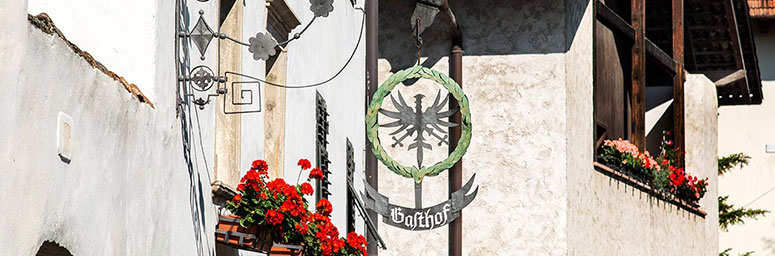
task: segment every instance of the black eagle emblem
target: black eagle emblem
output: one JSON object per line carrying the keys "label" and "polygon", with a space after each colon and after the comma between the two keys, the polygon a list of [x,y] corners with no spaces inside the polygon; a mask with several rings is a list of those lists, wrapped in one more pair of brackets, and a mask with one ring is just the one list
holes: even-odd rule
{"label": "black eagle emblem", "polygon": [[[396,120],[379,126],[382,127],[399,127],[390,133],[394,142],[391,147],[399,146],[404,147],[403,140],[410,136],[414,136],[414,142],[409,144],[407,150],[417,149],[417,164],[418,169],[422,168],[423,154],[424,149],[432,150],[432,146],[426,140],[425,133],[439,140],[437,145],[448,144],[448,137],[446,128],[458,126],[456,124],[444,121],[460,109],[456,108],[441,112],[442,108],[447,104],[448,96],[444,96],[444,101],[440,102],[441,96],[441,90],[439,90],[435,99],[432,105],[423,111],[422,100],[425,96],[421,94],[415,94],[415,105],[414,109],[407,104],[399,91],[398,94],[398,101],[391,95],[390,99],[398,112],[382,109],[378,110],[381,114]],[[400,138],[393,136],[403,132]]]}

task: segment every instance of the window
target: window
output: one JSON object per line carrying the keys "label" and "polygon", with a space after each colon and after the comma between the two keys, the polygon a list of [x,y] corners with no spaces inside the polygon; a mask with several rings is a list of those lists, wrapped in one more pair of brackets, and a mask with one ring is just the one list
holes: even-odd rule
{"label": "window", "polygon": [[645,0],[629,1],[595,0],[596,18],[594,29],[594,93],[595,149],[599,148],[604,139],[616,139],[620,138],[630,140],[640,148],[656,153],[659,149],[662,131],[673,129],[676,143],[683,148],[683,13],[681,1],[663,0],[650,1],[646,10]]}
{"label": "window", "polygon": [[328,143],[327,139],[329,132],[328,114],[325,100],[323,98],[318,91],[316,99],[316,157],[318,166],[322,171],[325,177],[321,180],[318,180],[316,184],[318,189],[316,195],[316,201],[323,199],[327,199],[330,194],[328,186],[330,185],[329,178],[331,174],[329,167],[330,162],[329,160],[327,147]]}
{"label": "window", "polygon": [[[347,186],[353,186],[355,168],[354,153],[354,149],[349,139],[346,139],[346,154]],[[347,221],[347,233],[355,231],[355,201],[353,193],[347,193],[347,207],[346,211]]]}

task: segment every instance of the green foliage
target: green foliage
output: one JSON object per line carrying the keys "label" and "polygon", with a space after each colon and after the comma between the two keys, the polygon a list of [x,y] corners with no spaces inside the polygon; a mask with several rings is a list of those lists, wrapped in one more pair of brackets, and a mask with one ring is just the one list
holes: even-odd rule
{"label": "green foliage", "polygon": [[756,219],[761,216],[763,216],[770,211],[759,209],[753,209],[741,207],[739,208],[735,208],[734,205],[726,203],[728,196],[721,196],[718,198],[719,210],[719,224],[720,228],[724,231],[728,231],[729,226],[740,224],[744,224],[746,218]]}
{"label": "green foliage", "polygon": [[748,164],[751,157],[743,153],[735,153],[718,159],[718,175],[723,175],[735,166],[739,166],[741,168]]}
{"label": "green foliage", "polygon": [[[720,255],[718,256],[730,256],[730,253],[729,253],[732,249],[733,248],[728,248],[718,254]],[[748,251],[750,252],[741,253],[743,254],[738,254],[738,256],[749,256],[753,254],[753,251]]]}
{"label": "green foliage", "polygon": [[[726,202],[729,196],[718,196],[719,218],[719,226],[724,231],[728,231],[729,226],[740,224],[744,224],[745,219],[749,218],[754,219],[766,215],[770,211],[759,209],[754,209],[742,207],[737,208],[733,205]],[[738,166],[741,168],[748,164],[751,157],[743,153],[735,153],[718,159],[718,174],[719,176],[723,175],[732,169],[733,167]],[[730,252],[733,248],[728,248],[718,254],[720,256],[730,256]],[[753,254],[753,251],[738,254],[738,256],[749,256]]]}

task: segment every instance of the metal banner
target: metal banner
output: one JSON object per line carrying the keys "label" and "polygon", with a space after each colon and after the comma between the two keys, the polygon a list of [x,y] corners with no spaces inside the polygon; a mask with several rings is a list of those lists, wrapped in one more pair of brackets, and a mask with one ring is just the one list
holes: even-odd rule
{"label": "metal banner", "polygon": [[392,204],[389,203],[389,198],[379,193],[365,182],[366,195],[361,195],[365,202],[367,208],[372,209],[379,214],[383,216],[383,222],[387,224],[395,227],[414,231],[429,230],[441,227],[453,221],[459,217],[459,212],[465,207],[472,202],[478,192],[478,186],[472,193],[468,193],[472,186],[475,176],[474,174],[461,189],[453,193],[451,199],[430,207],[424,208],[410,208]]}

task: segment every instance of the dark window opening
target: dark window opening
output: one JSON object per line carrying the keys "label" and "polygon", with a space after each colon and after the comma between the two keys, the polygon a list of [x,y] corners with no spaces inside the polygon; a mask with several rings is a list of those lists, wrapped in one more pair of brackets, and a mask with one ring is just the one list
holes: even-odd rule
{"label": "dark window opening", "polygon": [[36,256],[72,256],[72,254],[67,249],[52,241],[44,241],[43,243],[36,254]]}

